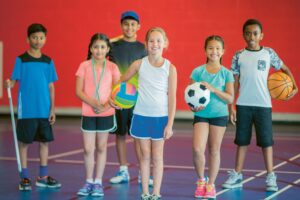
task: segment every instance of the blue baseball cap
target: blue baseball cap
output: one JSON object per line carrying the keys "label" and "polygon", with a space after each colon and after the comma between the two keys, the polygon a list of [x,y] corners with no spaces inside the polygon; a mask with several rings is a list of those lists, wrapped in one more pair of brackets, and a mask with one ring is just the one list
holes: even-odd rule
{"label": "blue baseball cap", "polygon": [[139,17],[136,12],[132,11],[127,11],[123,13],[122,12],[121,18],[121,22],[126,19],[132,19],[138,22],[139,24]]}

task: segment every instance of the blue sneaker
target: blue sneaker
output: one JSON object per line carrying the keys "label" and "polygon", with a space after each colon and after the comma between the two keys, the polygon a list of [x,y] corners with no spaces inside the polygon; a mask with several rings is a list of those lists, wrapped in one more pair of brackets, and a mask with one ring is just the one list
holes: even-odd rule
{"label": "blue sneaker", "polygon": [[92,188],[91,196],[101,196],[99,197],[104,196],[103,188],[104,187],[100,184],[97,183],[93,185],[93,190]]}
{"label": "blue sneaker", "polygon": [[19,190],[22,191],[28,191],[32,190],[32,185],[30,179],[26,178],[22,178],[19,184]]}
{"label": "blue sneaker", "polygon": [[38,177],[36,181],[36,186],[40,187],[55,188],[59,188],[61,187],[61,183],[60,183],[55,179],[49,176],[44,176],[46,177]]}
{"label": "blue sneaker", "polygon": [[121,170],[123,171],[119,171],[116,175],[116,176],[111,178],[110,181],[110,183],[115,184],[125,183],[129,182],[130,178],[129,174],[127,170]]}
{"label": "blue sneaker", "polygon": [[86,182],[82,188],[77,192],[77,195],[82,196],[88,196],[90,193],[91,195],[91,193],[93,189],[93,184],[91,183]]}
{"label": "blue sneaker", "polygon": [[238,173],[234,170],[230,171],[228,171],[229,175],[228,179],[222,184],[222,187],[228,189],[238,188],[243,186],[243,182],[242,184],[243,179],[243,175],[240,173]]}

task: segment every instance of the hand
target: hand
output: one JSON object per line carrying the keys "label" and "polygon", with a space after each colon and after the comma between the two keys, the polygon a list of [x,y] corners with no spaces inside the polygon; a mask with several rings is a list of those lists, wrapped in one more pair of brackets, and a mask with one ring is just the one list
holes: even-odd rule
{"label": "hand", "polygon": [[172,137],[173,133],[172,126],[169,126],[167,125],[164,130],[164,139],[166,140]]}
{"label": "hand", "polygon": [[230,122],[234,125],[236,125],[236,120],[237,122],[236,115],[236,111],[232,109],[231,111],[230,109]]}
{"label": "hand", "polygon": [[49,120],[48,118],[50,125],[53,125],[54,124],[56,119],[56,115],[55,115],[54,111],[51,110],[50,113]]}
{"label": "hand", "polygon": [[288,96],[286,100],[287,101],[294,97],[296,94],[297,92],[298,94],[298,88],[294,88],[290,94]]}
{"label": "hand", "polygon": [[204,109],[206,107],[202,106],[198,106],[200,107],[194,107],[196,108],[190,107],[191,111],[196,112],[197,112]]}
{"label": "hand", "polygon": [[4,84],[4,87],[7,88],[12,88],[14,84],[12,83],[14,82],[9,79],[7,79]]}
{"label": "hand", "polygon": [[122,110],[122,108],[115,104],[113,100],[110,98],[108,102],[109,105],[113,108],[120,110]]}
{"label": "hand", "polygon": [[200,82],[200,84],[204,85],[205,87],[213,93],[215,92],[215,88],[213,87],[208,83],[203,81],[204,82]]}

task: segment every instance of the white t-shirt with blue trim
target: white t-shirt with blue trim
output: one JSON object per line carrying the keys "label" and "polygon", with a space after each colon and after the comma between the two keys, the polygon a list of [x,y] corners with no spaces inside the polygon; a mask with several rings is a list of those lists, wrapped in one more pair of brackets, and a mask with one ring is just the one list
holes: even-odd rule
{"label": "white t-shirt with blue trim", "polygon": [[271,66],[278,70],[280,69],[283,63],[274,50],[263,46],[260,50],[256,51],[252,51],[245,49],[238,51],[233,57],[231,69],[234,75],[239,75],[239,82],[240,86],[239,91],[239,96],[237,100],[237,105],[249,106],[266,107],[272,107],[271,98],[268,90],[267,83],[268,76],[269,72]]}

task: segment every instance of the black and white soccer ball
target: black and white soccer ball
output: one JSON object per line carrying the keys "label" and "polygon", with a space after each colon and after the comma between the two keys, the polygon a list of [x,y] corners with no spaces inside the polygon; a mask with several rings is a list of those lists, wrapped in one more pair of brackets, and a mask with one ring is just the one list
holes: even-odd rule
{"label": "black and white soccer ball", "polygon": [[185,90],[185,100],[188,105],[193,108],[195,108],[201,106],[206,107],[210,100],[210,91],[202,84],[199,83],[201,82],[196,82],[192,84],[187,86]]}

